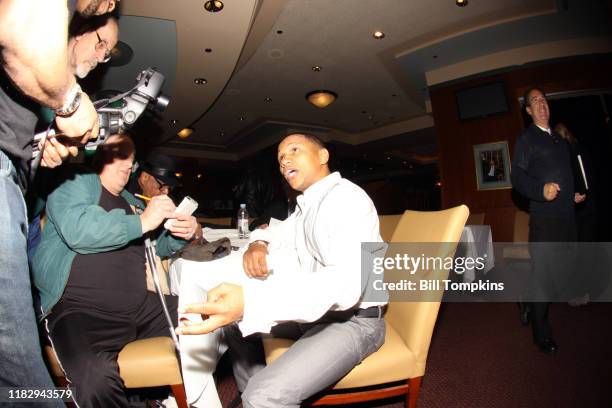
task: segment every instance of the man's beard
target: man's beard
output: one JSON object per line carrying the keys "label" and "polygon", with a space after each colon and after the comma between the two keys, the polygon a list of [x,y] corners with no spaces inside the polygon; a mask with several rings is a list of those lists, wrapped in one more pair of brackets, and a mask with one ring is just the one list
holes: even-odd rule
{"label": "man's beard", "polygon": [[89,64],[83,63],[82,64],[78,64],[75,71],[75,74],[78,78],[83,79],[88,75],[91,70]]}
{"label": "man's beard", "polygon": [[80,14],[86,17],[90,17],[96,14],[97,11],[100,5],[104,0],[91,0],[87,6]]}

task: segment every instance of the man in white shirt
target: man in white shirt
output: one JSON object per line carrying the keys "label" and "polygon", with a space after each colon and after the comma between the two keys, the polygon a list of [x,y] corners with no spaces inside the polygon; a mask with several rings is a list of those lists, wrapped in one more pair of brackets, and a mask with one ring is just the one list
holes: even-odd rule
{"label": "man in white shirt", "polygon": [[[303,192],[298,198],[296,210],[287,220],[269,228],[253,232],[248,250],[244,253],[242,265],[247,278],[236,281],[234,271],[227,271],[229,283],[223,283],[208,292],[208,302],[183,306],[180,312],[207,315],[207,319],[201,322],[184,322],[176,331],[180,334],[202,334],[234,322],[239,323],[224,330],[230,344],[236,377],[245,407],[298,407],[302,401],[339,380],[362,360],[381,346],[384,340],[385,325],[382,317],[387,300],[386,293],[374,293],[370,272],[361,268],[373,257],[382,255],[385,247],[380,237],[377,212],[371,200],[362,189],[335,173],[331,174],[328,166],[329,152],[315,136],[292,133],[279,144],[278,159],[281,173],[293,189]],[[269,333],[297,340],[283,356],[265,368],[250,352],[256,348],[251,338],[242,339],[252,333]],[[375,251],[361,247],[363,242],[377,242]]]}

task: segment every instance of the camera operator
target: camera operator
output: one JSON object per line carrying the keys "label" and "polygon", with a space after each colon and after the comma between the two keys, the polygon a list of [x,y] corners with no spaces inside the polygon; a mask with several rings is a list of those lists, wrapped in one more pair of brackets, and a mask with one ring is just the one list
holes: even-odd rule
{"label": "camera operator", "polygon": [[[0,345],[0,387],[23,387],[52,388],[53,384],[42,361],[32,301],[26,250],[27,221],[23,194],[26,190],[32,141],[36,119],[37,102],[55,110],[57,129],[66,135],[84,141],[98,135],[98,116],[87,94],[82,94],[68,63],[68,23],[72,12],[76,11],[85,16],[106,14],[115,8],[116,0],[71,0],[69,9],[66,0],[3,0],[0,4],[0,49],[2,61],[0,96],[0,226],[0,284],[5,291],[0,298]],[[55,405],[64,406],[58,399]]]}

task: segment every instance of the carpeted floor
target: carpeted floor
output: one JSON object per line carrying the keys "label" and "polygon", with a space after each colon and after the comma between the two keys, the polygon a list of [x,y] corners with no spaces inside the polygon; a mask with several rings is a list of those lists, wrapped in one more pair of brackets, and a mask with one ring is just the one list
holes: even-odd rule
{"label": "carpeted floor", "polygon": [[[549,356],[539,352],[532,342],[530,329],[519,324],[517,304],[502,303],[456,304],[447,303],[442,306],[429,354],[427,370],[424,378],[418,408],[468,407],[472,408],[519,407],[555,408],[572,407],[612,407],[612,303],[591,304],[580,307],[571,307],[565,304],[552,304],[550,313],[556,339],[560,347],[559,355]],[[218,371],[218,389],[225,406],[236,396],[236,388],[226,356]],[[404,407],[400,400],[396,399],[373,404],[359,405],[359,407],[394,408]]]}

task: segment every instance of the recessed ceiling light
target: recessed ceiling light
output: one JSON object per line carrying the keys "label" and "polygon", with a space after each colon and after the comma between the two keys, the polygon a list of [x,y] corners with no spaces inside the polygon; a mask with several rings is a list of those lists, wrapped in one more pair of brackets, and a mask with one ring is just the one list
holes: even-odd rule
{"label": "recessed ceiling light", "polygon": [[265,97],[264,100],[266,102],[271,102],[272,100],[273,99],[269,97]]}
{"label": "recessed ceiling light", "polygon": [[183,176],[182,172],[178,171],[179,172],[175,172],[174,174],[177,178],[181,178]]}
{"label": "recessed ceiling light", "polygon": [[190,136],[194,131],[194,129],[190,127],[188,127],[180,130],[177,134],[180,138],[186,138]]}
{"label": "recessed ceiling light", "polygon": [[313,66],[312,69],[312,71],[316,72],[320,72],[322,68],[319,66]]}
{"label": "recessed ceiling light", "polygon": [[196,176],[197,179],[201,179],[203,177],[202,173],[198,173]]}
{"label": "recessed ceiling light", "polygon": [[385,37],[385,33],[381,31],[376,31],[373,33],[373,37],[376,39],[383,39]]}
{"label": "recessed ceiling light", "polygon": [[172,119],[171,122],[172,125],[176,125],[178,122],[178,120],[176,119]]}
{"label": "recessed ceiling light", "polygon": [[245,116],[240,116],[239,119],[239,121],[244,121],[245,120]]}
{"label": "recessed ceiling light", "polygon": [[468,0],[456,0],[456,5],[459,7],[464,7],[468,5]]}
{"label": "recessed ceiling light", "polygon": [[195,84],[198,85],[203,85],[207,83],[207,80],[204,78],[195,78],[194,81]]}
{"label": "recessed ceiling light", "polygon": [[209,0],[205,2],[204,7],[208,12],[214,13],[218,12],[222,10],[224,6],[223,2],[219,0]]}

